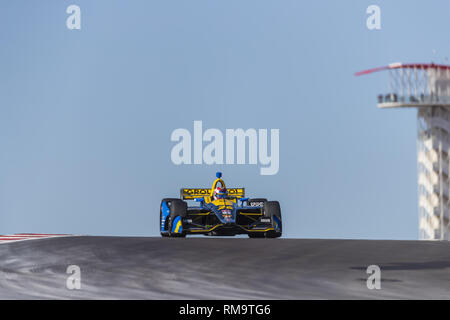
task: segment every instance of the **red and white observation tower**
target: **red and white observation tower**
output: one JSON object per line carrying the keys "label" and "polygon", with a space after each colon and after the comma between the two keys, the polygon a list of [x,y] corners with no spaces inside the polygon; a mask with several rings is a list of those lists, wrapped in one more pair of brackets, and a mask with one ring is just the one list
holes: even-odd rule
{"label": "red and white observation tower", "polygon": [[446,65],[417,63],[413,64],[392,63],[387,66],[358,72],[354,75],[364,75],[379,71],[387,70],[389,74],[389,92],[378,95],[378,108],[405,108],[412,107],[417,108],[418,130],[418,166],[419,238],[426,240],[450,240],[450,180],[449,176],[450,170],[450,66]]}

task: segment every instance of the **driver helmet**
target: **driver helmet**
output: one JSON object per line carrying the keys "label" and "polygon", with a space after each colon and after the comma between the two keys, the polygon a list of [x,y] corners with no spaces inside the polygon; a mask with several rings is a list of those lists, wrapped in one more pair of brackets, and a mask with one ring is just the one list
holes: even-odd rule
{"label": "driver helmet", "polygon": [[216,189],[214,191],[213,196],[214,200],[223,199],[225,199],[227,195],[227,192],[225,187],[216,187]]}

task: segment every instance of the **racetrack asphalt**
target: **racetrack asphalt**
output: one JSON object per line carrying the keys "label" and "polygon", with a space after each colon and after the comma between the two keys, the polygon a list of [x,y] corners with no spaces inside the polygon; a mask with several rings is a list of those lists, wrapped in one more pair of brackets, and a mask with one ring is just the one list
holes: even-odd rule
{"label": "racetrack asphalt", "polygon": [[[266,299],[450,299],[450,242],[367,240],[271,239],[217,238],[194,238],[178,239],[147,237],[106,237],[80,236],[23,241],[0,245],[0,299]],[[67,268],[71,265],[79,265],[81,272],[81,290],[70,290],[66,288]],[[369,290],[365,282],[369,276],[366,272],[368,265],[378,265],[381,270],[381,290]]]}

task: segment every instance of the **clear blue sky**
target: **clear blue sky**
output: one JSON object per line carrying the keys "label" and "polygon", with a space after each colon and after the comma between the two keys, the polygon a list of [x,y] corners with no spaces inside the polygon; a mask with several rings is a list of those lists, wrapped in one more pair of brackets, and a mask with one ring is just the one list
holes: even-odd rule
{"label": "clear blue sky", "polygon": [[[416,110],[380,110],[376,108],[376,95],[387,90],[387,74],[381,73],[359,78],[352,76],[355,71],[394,62],[443,62],[450,53],[448,38],[450,3],[445,1],[264,1],[260,0],[194,1],[90,1],[83,0],[33,1],[16,0],[0,2],[0,234],[20,232],[47,232],[101,235],[157,235],[160,198],[178,196],[179,187],[209,186],[216,170],[221,170],[228,185],[245,186],[250,196],[264,196],[281,201],[285,237],[333,238],[416,239],[418,234],[416,151]],[[258,167],[250,165],[197,166],[176,166],[170,161],[171,133],[176,127],[192,130],[193,120],[202,120],[205,128],[280,128],[280,170],[276,176],[260,176]],[[65,9],[73,3],[81,7],[82,30],[67,30]],[[381,6],[381,30],[371,31],[366,28],[366,9],[371,3]]]}

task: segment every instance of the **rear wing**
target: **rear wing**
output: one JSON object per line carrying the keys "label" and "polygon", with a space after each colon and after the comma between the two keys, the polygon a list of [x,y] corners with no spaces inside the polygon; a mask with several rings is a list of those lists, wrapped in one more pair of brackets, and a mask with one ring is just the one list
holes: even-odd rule
{"label": "rear wing", "polygon": [[[206,188],[182,188],[180,191],[180,195],[181,199],[186,200],[193,200],[193,199],[205,197],[212,196],[212,189]],[[227,188],[228,196],[230,197],[237,198],[241,198],[245,197],[245,188]]]}

